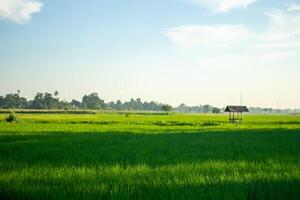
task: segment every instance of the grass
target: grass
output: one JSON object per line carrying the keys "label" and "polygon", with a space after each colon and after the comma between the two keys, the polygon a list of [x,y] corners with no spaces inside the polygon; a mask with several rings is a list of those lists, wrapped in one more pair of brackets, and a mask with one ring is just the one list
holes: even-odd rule
{"label": "grass", "polygon": [[19,123],[5,123],[5,114],[0,115],[0,196],[9,199],[300,199],[300,116],[284,115],[246,115],[243,124],[236,125],[228,124],[226,115],[185,115],[181,114],[161,115],[148,115],[130,114],[127,118],[124,114],[110,113],[100,114],[18,114]]}

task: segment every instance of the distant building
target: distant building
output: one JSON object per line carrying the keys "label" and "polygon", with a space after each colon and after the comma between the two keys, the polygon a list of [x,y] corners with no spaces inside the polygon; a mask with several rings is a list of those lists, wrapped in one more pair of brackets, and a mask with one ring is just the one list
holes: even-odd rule
{"label": "distant building", "polygon": [[243,119],[243,112],[249,112],[248,108],[245,106],[227,106],[224,111],[225,112],[229,112],[229,122],[232,123],[241,122]]}

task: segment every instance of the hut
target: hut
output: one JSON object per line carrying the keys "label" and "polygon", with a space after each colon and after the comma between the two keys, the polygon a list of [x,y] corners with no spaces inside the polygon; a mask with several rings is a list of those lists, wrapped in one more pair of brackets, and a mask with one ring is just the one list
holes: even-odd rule
{"label": "hut", "polygon": [[229,112],[229,122],[232,123],[241,122],[243,119],[243,112],[249,112],[248,108],[245,106],[227,106],[224,111],[225,112]]}

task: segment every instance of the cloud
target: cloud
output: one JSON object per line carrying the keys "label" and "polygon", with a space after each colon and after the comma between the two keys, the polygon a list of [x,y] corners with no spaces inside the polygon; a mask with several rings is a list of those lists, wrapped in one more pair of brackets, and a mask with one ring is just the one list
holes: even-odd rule
{"label": "cloud", "polygon": [[27,22],[31,20],[31,15],[38,12],[42,9],[43,3],[39,0],[0,0],[0,17],[9,20],[19,23],[22,23]]}
{"label": "cloud", "polygon": [[201,6],[207,7],[215,12],[227,12],[233,9],[240,8],[244,9],[248,7],[251,4],[257,1],[258,0],[190,0],[191,2]]}
{"label": "cloud", "polygon": [[241,25],[216,25],[212,26],[200,25],[186,25],[168,29],[165,35],[170,38],[174,42],[178,45],[186,48],[199,46],[203,45],[204,46],[210,45],[211,46],[216,45],[220,46],[224,46],[232,44],[237,41],[241,41],[247,39],[251,37],[251,33],[245,26]]}
{"label": "cloud", "polygon": [[269,18],[269,22],[262,31],[254,31],[244,25],[230,25],[226,24],[220,25],[184,25],[170,28],[166,30],[166,36],[179,47],[188,48],[193,48],[197,47],[201,48],[213,47],[211,48],[227,47],[232,45],[236,45],[246,47],[271,47],[297,48],[300,44],[300,13],[292,13],[280,10],[275,10],[265,15]]}
{"label": "cloud", "polygon": [[279,47],[283,46],[288,47],[286,46],[294,47],[300,44],[300,13],[291,13],[280,10],[276,10],[274,11],[266,14],[269,18],[270,22],[262,33],[259,33],[258,39],[261,44],[270,45],[274,45],[272,46],[278,45]]}
{"label": "cloud", "polygon": [[263,28],[257,29],[250,28],[245,25],[220,24],[216,25],[184,25],[170,28],[166,30],[166,36],[178,47],[180,51],[176,51],[181,55],[187,55],[190,62],[187,66],[192,66],[199,71],[198,74],[200,79],[202,74],[210,76],[222,83],[225,88],[233,85],[255,91],[260,88],[263,95],[264,88],[269,91],[271,88],[277,88],[278,95],[283,95],[288,85],[292,85],[298,81],[300,60],[299,61],[300,51],[300,12],[289,12],[286,10],[274,10],[266,14],[267,20]]}
{"label": "cloud", "polygon": [[300,10],[300,5],[292,5],[286,10],[289,12],[299,12]]}

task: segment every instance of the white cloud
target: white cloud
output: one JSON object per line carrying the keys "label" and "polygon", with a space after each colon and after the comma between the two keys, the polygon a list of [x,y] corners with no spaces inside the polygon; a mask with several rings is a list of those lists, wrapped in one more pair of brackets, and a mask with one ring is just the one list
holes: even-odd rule
{"label": "white cloud", "polygon": [[269,70],[270,68],[275,66],[274,63],[278,63],[283,61],[292,57],[296,57],[298,54],[295,53],[274,51],[264,51],[264,49],[258,49],[255,51],[248,51],[240,52],[238,55],[230,52],[225,52],[217,57],[212,55],[203,57],[199,59],[198,64],[201,68],[209,69],[214,70],[222,70],[226,65],[226,70],[231,71],[235,71],[239,72],[244,71],[246,67],[250,72],[251,74],[251,70],[263,68]]}
{"label": "white cloud", "polygon": [[[166,30],[166,35],[176,46],[180,48],[179,54],[185,55],[194,62],[193,66],[195,70],[194,74],[198,75],[199,82],[205,77],[213,77],[213,81],[209,79],[202,82],[210,88],[215,84],[225,91],[233,91],[237,92],[242,91],[248,94],[252,94],[253,98],[248,100],[254,104],[258,104],[274,99],[289,97],[285,104],[288,108],[293,103],[291,99],[299,99],[299,93],[296,93],[299,84],[300,46],[300,12],[291,12],[280,10],[276,10],[266,14],[268,20],[264,27],[260,29],[251,29],[245,25],[187,25],[170,28]],[[267,95],[266,91],[270,92]],[[180,66],[187,66],[183,64]]]}
{"label": "white cloud", "polygon": [[39,0],[0,0],[0,17],[9,20],[19,23],[23,23],[31,20],[31,15],[34,13],[38,12],[42,9],[43,3]]}
{"label": "white cloud", "polygon": [[300,5],[292,5],[286,10],[289,12],[296,12],[300,11]]}
{"label": "white cloud", "polygon": [[268,15],[270,19],[270,23],[263,32],[259,34],[258,39],[259,40],[257,43],[262,46],[264,45],[269,46],[274,46],[272,47],[278,46],[279,48],[283,47],[287,48],[288,47],[294,48],[300,45],[300,13],[291,13],[285,12],[281,10],[277,10],[272,12],[267,14]]}
{"label": "white cloud", "polygon": [[204,45],[208,45],[212,46],[215,45],[222,46],[226,46],[234,43],[237,41],[242,41],[251,37],[251,33],[245,26],[241,25],[216,25],[212,26],[198,25],[184,25],[186,26],[181,26],[173,28],[168,29],[166,33],[167,37],[168,37],[178,45],[180,45],[186,48]]}
{"label": "white cloud", "polygon": [[180,47],[188,48],[195,47],[211,47],[215,48],[224,47],[232,45],[238,45],[244,47],[276,47],[280,48],[282,47],[286,48],[290,47],[296,49],[300,44],[300,13],[291,13],[280,10],[276,10],[266,14],[269,18],[269,22],[262,31],[254,31],[243,25],[185,25],[167,29],[166,36],[171,39],[174,43]]}
{"label": "white cloud", "polygon": [[215,12],[227,12],[233,9],[240,8],[244,9],[251,4],[257,1],[258,0],[189,0],[193,3],[197,4],[201,6],[207,7]]}

